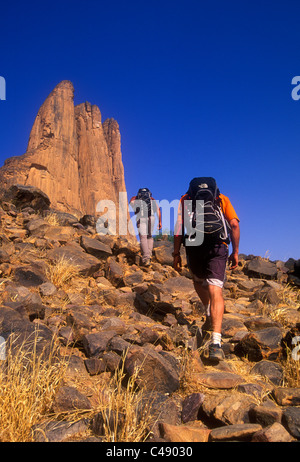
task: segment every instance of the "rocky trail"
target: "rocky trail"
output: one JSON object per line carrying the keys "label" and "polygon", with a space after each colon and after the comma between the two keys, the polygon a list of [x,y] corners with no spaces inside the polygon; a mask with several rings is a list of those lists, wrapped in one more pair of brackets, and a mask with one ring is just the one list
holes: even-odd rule
{"label": "rocky trail", "polygon": [[[300,338],[299,261],[274,262],[258,257],[241,255],[239,266],[234,272],[228,271],[224,289],[225,307],[222,336],[225,360],[216,365],[208,365],[202,340],[201,327],[205,320],[204,308],[198,298],[186,267],[180,275],[172,268],[172,243],[163,239],[156,242],[151,267],[140,267],[139,246],[123,238],[96,234],[94,216],[84,216],[80,220],[71,214],[52,210],[46,196],[36,188],[18,187],[18,194],[8,194],[0,201],[0,336],[2,340],[1,373],[4,377],[6,369],[21,347],[33,351],[35,359],[49,356],[55,343],[54,362],[61,364],[62,376],[51,388],[51,399],[29,427],[30,441],[100,441],[204,442],[211,441],[293,442],[300,441],[300,423],[299,348]],[[0,420],[0,440],[6,442],[8,438],[2,416]],[[4,393],[0,382],[0,395]]]}

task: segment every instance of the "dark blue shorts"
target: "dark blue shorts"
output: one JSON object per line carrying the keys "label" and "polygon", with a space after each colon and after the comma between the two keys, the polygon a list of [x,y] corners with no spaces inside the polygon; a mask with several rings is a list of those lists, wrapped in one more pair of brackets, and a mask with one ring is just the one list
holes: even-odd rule
{"label": "dark blue shorts", "polygon": [[226,266],[228,258],[228,245],[221,243],[211,246],[187,246],[186,248],[187,262],[194,281],[206,284],[216,285],[220,287],[223,287],[225,276]]}

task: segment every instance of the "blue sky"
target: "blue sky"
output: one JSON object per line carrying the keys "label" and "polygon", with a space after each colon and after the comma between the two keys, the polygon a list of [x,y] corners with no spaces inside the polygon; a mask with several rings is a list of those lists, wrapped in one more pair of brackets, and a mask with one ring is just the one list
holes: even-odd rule
{"label": "blue sky", "polygon": [[299,204],[300,101],[292,100],[292,77],[300,75],[300,3],[296,0],[279,1],[253,0],[213,1],[191,0],[113,1],[16,1],[1,4],[0,57],[0,75],[6,80],[6,101],[0,101],[0,166],[7,157],[23,154],[26,150],[29,134],[39,107],[58,82],[71,79],[75,88],[75,104],[88,101],[99,106],[103,120],[112,116],[120,124],[125,179],[129,197],[135,194],[139,187],[149,187],[157,199],[177,200],[187,189],[190,179],[196,176],[215,176],[222,192],[230,198],[241,220],[241,237],[240,252],[284,260],[300,257],[299,231],[300,227]]}

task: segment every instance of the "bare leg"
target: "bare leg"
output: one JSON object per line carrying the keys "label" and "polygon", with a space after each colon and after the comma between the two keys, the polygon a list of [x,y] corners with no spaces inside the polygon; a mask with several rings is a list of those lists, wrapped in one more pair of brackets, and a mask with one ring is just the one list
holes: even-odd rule
{"label": "bare leg", "polygon": [[197,293],[202,302],[205,306],[206,307],[209,305],[210,301],[210,297],[209,293],[208,286],[203,286],[202,283],[201,283],[194,281],[194,286]]}
{"label": "bare leg", "polygon": [[213,285],[209,285],[208,290],[210,302],[210,306],[212,326],[213,332],[221,333],[222,327],[222,323],[224,311],[224,304],[223,293],[222,288]]}
{"label": "bare leg", "polygon": [[200,283],[194,281],[194,286],[196,291],[202,302],[206,308],[210,303],[210,313],[212,324],[212,328],[214,332],[221,333],[222,327],[222,323],[224,311],[224,304],[223,293],[222,288],[212,285],[204,286]]}

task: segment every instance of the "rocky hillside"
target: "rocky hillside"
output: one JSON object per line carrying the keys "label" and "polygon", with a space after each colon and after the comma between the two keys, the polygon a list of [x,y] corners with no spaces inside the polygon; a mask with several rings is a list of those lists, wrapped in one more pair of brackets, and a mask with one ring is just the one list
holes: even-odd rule
{"label": "rocky hillside", "polygon": [[74,91],[73,84],[69,81],[62,81],[54,89],[46,99],[39,110],[30,134],[27,150],[25,154],[7,159],[0,169],[0,175],[1,189],[16,183],[24,185],[31,185],[39,188],[47,194],[51,201],[52,206],[60,210],[73,213],[77,216],[81,214],[96,214],[96,204],[101,200],[106,199],[113,200],[117,206],[119,202],[119,192],[126,192],[121,150],[121,137],[118,123],[113,119],[107,119],[102,123],[101,113],[98,107],[87,102],[74,106]]}
{"label": "rocky hillside", "polygon": [[[224,292],[226,304],[223,326],[223,346],[226,359],[213,367],[207,362],[205,346],[202,342],[201,327],[205,319],[203,307],[196,294],[186,267],[180,276],[171,266],[172,244],[164,240],[156,242],[152,265],[148,268],[140,266],[139,247],[122,238],[96,235],[93,217],[79,217],[55,210],[50,211],[47,196],[35,190],[35,194],[12,196],[7,194],[0,207],[0,286],[1,290],[0,335],[5,341],[5,356],[2,351],[0,390],[7,370],[21,348],[26,349],[26,370],[40,359],[52,356],[61,377],[57,382],[52,378],[51,395],[40,413],[32,420],[28,411],[26,419],[30,424],[25,440],[39,441],[143,441],[164,442],[248,441],[289,442],[300,440],[299,338],[300,328],[298,261],[272,262],[257,257],[241,255],[239,267],[235,272],[228,271]],[[18,440],[18,427],[12,429],[9,437],[2,408],[0,427],[0,441]],[[29,352],[34,352],[34,359],[29,363]],[[21,412],[15,407],[8,415]]]}

